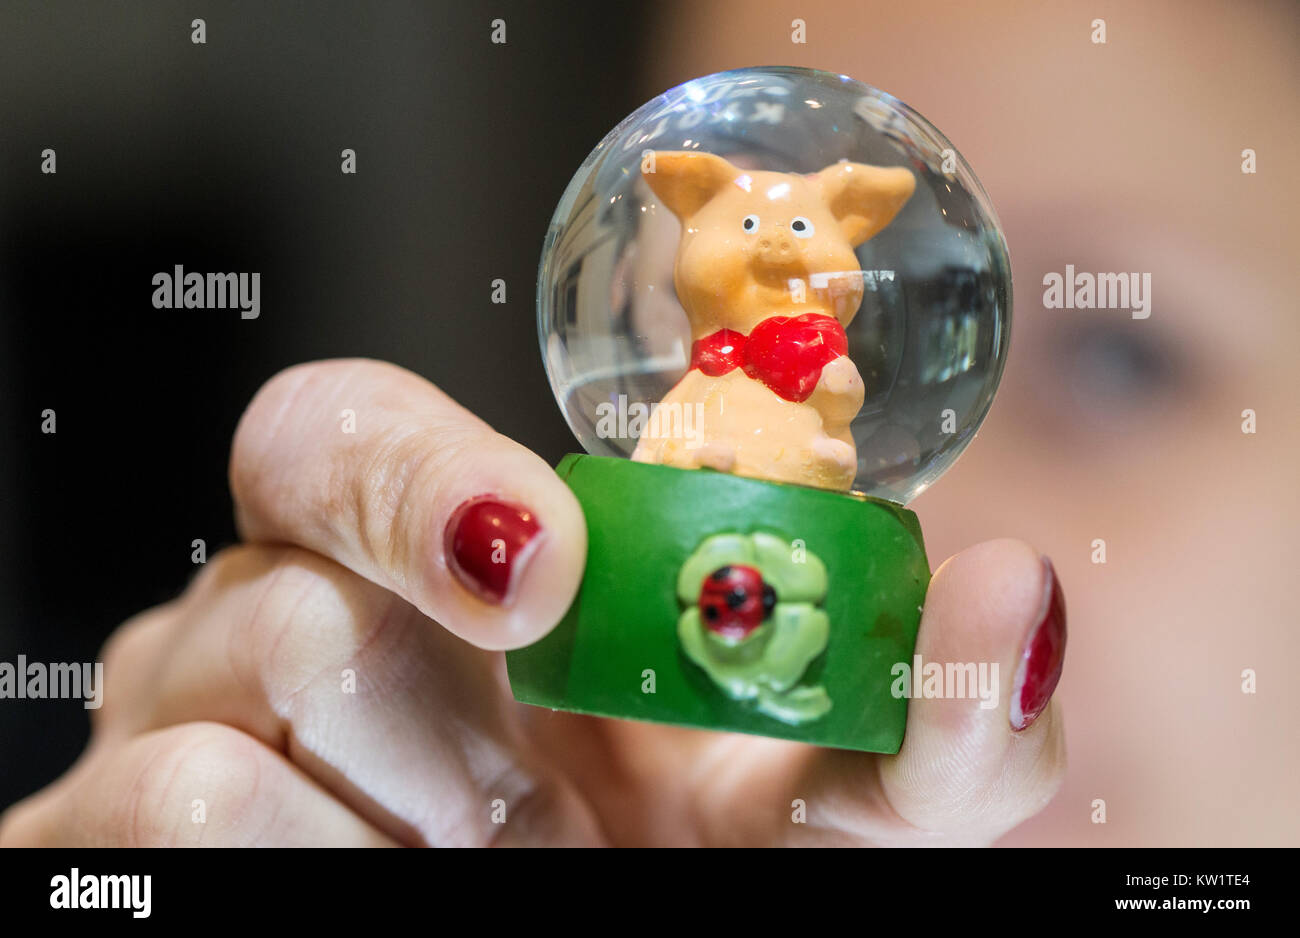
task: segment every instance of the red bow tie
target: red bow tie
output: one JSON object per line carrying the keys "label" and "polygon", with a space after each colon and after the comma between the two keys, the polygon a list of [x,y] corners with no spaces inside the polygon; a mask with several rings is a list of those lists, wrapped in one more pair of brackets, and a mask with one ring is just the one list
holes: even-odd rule
{"label": "red bow tie", "polygon": [[825,365],[847,352],[847,339],[844,329],[836,319],[822,314],[805,314],[794,318],[779,316],[762,320],[748,336],[736,331],[723,329],[695,341],[692,346],[691,366],[713,378],[741,367],[750,378],[760,382],[787,401],[803,402],[813,393]]}

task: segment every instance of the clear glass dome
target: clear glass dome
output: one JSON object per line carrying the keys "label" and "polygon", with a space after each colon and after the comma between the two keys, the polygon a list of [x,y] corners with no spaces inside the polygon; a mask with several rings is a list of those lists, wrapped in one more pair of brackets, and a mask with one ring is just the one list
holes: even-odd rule
{"label": "clear glass dome", "polygon": [[[539,273],[538,311],[541,348],[553,390],[572,430],[589,454],[631,457],[644,430],[644,409],[662,401],[691,369],[693,344],[704,331],[680,301],[673,274],[684,227],[646,182],[658,154],[678,151],[718,155],[736,168],[770,182],[766,172],[820,174],[842,162],[909,169],[916,186],[895,217],[853,250],[860,268],[839,317],[847,339],[847,354],[861,376],[862,405],[847,425],[857,452],[852,490],[906,504],[943,473],[973,438],[992,401],[1006,357],[1011,311],[1011,277],[1006,243],[988,198],[965,160],[930,123],[896,98],[845,76],[793,67],[764,67],[715,74],[686,83],[643,105],[608,134],[579,168],[559,203],[546,237]],[[742,220],[717,250],[743,249],[741,239],[758,221],[758,211]],[[708,274],[695,264],[689,306],[708,293]],[[802,220],[781,219],[783,233],[801,237]],[[820,237],[835,225],[817,222]]]}

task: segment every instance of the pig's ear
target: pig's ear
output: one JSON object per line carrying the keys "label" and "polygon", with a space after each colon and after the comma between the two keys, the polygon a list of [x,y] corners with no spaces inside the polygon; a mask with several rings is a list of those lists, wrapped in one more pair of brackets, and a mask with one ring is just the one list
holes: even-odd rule
{"label": "pig's ear", "polygon": [[817,173],[815,177],[823,197],[851,244],[856,247],[869,239],[890,223],[915,190],[915,179],[911,171],[900,167],[886,168],[841,161]]}
{"label": "pig's ear", "polygon": [[724,187],[744,173],[721,157],[706,152],[676,151],[656,151],[642,159],[642,176],[658,198],[682,221],[689,219]]}

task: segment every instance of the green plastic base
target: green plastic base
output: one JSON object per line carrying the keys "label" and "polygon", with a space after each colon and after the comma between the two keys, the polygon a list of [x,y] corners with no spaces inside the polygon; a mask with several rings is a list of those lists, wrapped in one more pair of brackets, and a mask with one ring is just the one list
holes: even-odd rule
{"label": "green plastic base", "polygon": [[[895,663],[911,663],[922,605],[930,575],[916,514],[886,501],[699,470],[687,470],[584,455],[569,455],[556,468],[584,507],[589,533],[588,561],[579,595],[561,623],[542,641],[507,654],[510,683],[518,701],[560,710],[783,738],[837,748],[893,753],[902,745],[908,701],[891,693]],[[782,710],[732,692],[689,655],[678,632],[681,619],[693,606],[678,595],[678,578],[684,564],[710,536],[758,533],[782,539],[798,563],[808,554],[824,563],[827,588],[815,615],[830,631],[793,690],[794,698],[829,697],[830,709],[799,722],[780,718]],[[717,643],[710,632],[696,647],[724,657],[743,653]],[[804,622],[813,606],[803,604],[783,621]],[[745,641],[752,649],[769,636]]]}

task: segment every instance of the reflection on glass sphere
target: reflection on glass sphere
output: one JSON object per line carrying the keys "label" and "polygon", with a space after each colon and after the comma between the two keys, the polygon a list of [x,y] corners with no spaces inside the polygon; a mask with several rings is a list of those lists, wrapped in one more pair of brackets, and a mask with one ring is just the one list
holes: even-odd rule
{"label": "reflection on glass sphere", "polygon": [[[989,408],[1005,361],[1011,313],[1010,270],[1005,241],[989,200],[965,161],[933,126],[897,99],[844,76],[786,67],[742,69],[693,80],[647,103],[616,127],[583,163],[564,193],[547,234],[539,273],[538,302],[541,346],[553,390],[575,435],[592,455],[642,458],[651,449],[672,465],[669,453],[726,471],[858,491],[905,504],[937,478],[969,443]],[[680,416],[683,442],[657,443],[654,406],[678,399],[700,405],[706,439],[740,433],[747,442],[742,448],[705,446],[702,456],[683,453],[701,441],[690,410]],[[852,390],[852,369],[820,364],[836,355],[831,317],[840,323],[861,385]],[[829,442],[804,424],[832,427],[841,418],[846,445]],[[840,476],[807,469],[817,459],[842,462]]]}

